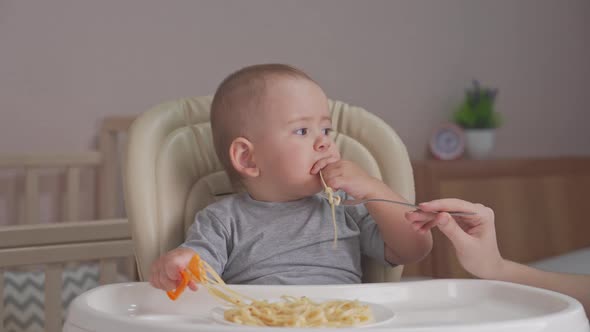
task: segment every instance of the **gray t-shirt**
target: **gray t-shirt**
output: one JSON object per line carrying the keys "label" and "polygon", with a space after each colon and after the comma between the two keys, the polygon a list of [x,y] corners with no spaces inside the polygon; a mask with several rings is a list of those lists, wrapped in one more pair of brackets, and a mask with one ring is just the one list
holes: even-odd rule
{"label": "gray t-shirt", "polygon": [[338,238],[337,247],[333,248],[334,230],[329,202],[318,194],[300,200],[280,203],[256,201],[246,192],[230,196],[210,205],[196,214],[196,220],[189,229],[186,241],[181,245],[194,250],[215,269],[225,282],[233,284],[342,284],[361,282],[361,253],[387,265],[384,256],[384,243],[376,224],[364,206],[336,206],[336,220],[338,228]]}

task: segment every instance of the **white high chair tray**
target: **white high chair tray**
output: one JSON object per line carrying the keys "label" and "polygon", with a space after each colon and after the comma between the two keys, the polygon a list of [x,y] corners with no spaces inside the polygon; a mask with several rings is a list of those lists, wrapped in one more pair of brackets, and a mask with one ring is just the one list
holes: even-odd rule
{"label": "white high chair tray", "polygon": [[[576,299],[554,292],[510,283],[480,280],[457,280],[452,279],[409,282],[350,285],[306,286],[267,286],[235,285],[231,287],[244,294],[261,299],[275,299],[283,295],[304,296],[320,299],[355,299],[374,304],[380,312],[376,315],[378,324],[365,328],[370,330],[415,332],[440,331],[556,331],[589,332],[590,328],[582,306]],[[269,328],[238,326],[225,324],[215,317],[216,310],[223,304],[203,289],[193,292],[187,289],[177,301],[170,301],[163,291],[152,288],[147,282],[105,285],[86,292],[75,299],[71,306],[64,328],[65,332],[184,331],[276,331],[315,331],[315,328]],[[338,331],[354,330],[351,328],[343,328]]]}

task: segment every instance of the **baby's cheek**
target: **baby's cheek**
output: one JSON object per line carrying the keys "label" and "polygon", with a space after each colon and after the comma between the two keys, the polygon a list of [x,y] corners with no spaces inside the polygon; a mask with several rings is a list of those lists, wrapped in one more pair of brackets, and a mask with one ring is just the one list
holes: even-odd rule
{"label": "baby's cheek", "polygon": [[284,153],[280,158],[280,162],[283,167],[288,168],[293,168],[294,163],[295,164],[300,164],[302,159],[299,154],[293,153],[294,154]]}
{"label": "baby's cheek", "polygon": [[285,176],[289,176],[290,177],[298,173],[303,170],[302,168],[304,167],[303,162],[304,159],[299,157],[295,154],[292,155],[284,154],[277,157],[275,165],[277,166],[277,171],[281,173]]}

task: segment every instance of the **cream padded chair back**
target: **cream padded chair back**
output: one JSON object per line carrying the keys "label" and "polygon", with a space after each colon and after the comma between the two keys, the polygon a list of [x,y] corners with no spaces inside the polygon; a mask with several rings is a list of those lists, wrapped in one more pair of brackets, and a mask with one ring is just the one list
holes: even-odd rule
{"label": "cream padded chair back", "polygon": [[[139,116],[133,123],[129,132],[127,158],[124,180],[126,209],[131,226],[140,278],[145,281],[149,276],[151,263],[161,255],[182,243],[188,226],[192,223],[196,212],[218,199],[221,195],[232,191],[232,187],[214,151],[210,129],[209,116],[211,97],[198,97],[170,102],[159,105]],[[333,124],[336,133],[335,140],[344,158],[356,162],[370,174],[382,180],[409,201],[414,201],[414,185],[412,169],[406,149],[399,137],[389,126],[377,117],[360,108],[336,101],[330,101]],[[363,263],[363,282],[399,281],[403,267],[385,268],[365,257]]]}

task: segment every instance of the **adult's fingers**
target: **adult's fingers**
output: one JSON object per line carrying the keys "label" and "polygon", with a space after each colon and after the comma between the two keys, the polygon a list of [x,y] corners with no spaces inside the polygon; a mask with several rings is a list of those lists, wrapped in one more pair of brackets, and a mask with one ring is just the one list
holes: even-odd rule
{"label": "adult's fingers", "polygon": [[470,212],[478,212],[478,209],[476,205],[470,202],[458,199],[452,198],[445,199],[441,199],[435,200],[429,202],[425,202],[418,204],[421,210],[428,212],[447,211]]}
{"label": "adult's fingers", "polygon": [[459,248],[463,247],[466,242],[470,240],[470,236],[466,233],[448,213],[440,213],[435,220],[436,225],[438,226],[442,233],[446,235],[452,243],[455,248]]}
{"label": "adult's fingers", "polygon": [[436,222],[437,221],[433,220],[422,225],[418,230],[419,233],[425,233],[433,228],[437,226]]}
{"label": "adult's fingers", "polygon": [[405,219],[411,222],[429,221],[434,220],[435,216],[437,215],[431,212],[426,212],[418,210],[413,210],[415,211],[409,211],[405,212]]}

